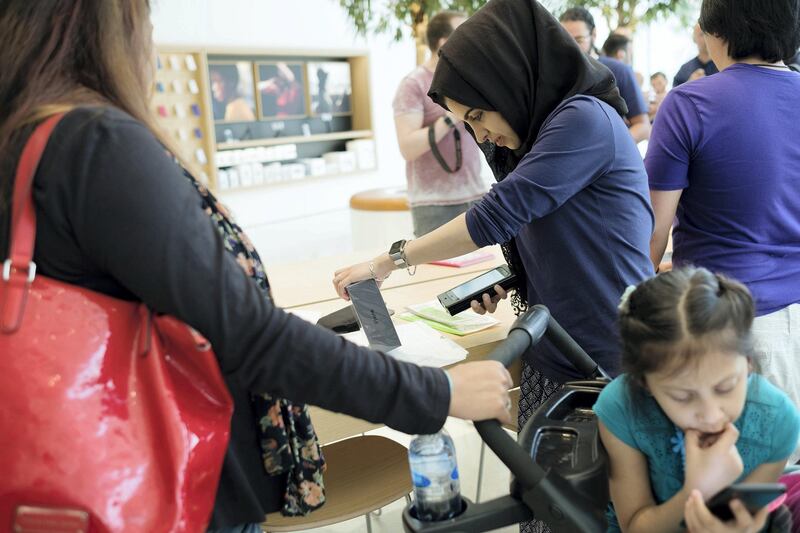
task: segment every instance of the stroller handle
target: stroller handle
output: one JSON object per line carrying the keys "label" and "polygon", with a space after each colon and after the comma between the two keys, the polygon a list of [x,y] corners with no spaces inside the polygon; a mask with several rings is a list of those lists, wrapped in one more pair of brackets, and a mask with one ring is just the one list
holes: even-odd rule
{"label": "stroller handle", "polygon": [[[543,469],[505,432],[497,419],[475,422],[476,429],[484,441],[509,469],[521,485],[527,489],[537,488],[548,496],[547,516],[536,516],[550,523],[554,530],[564,531],[605,532],[605,523],[586,505],[573,495],[569,496],[567,483],[555,472]],[[510,331],[506,340],[489,355],[488,359],[498,361],[508,366],[545,336],[557,347],[580,372],[592,377],[605,376],[603,371],[551,316],[549,311],[544,305],[536,305],[517,319]],[[551,520],[558,520],[564,527],[557,527]]]}

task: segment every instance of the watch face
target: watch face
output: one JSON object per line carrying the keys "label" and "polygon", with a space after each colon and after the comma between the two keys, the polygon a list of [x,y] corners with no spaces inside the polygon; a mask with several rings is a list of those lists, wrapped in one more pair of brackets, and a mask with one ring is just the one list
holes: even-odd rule
{"label": "watch face", "polygon": [[389,254],[392,255],[400,253],[401,250],[406,241],[404,240],[400,240],[392,244]]}

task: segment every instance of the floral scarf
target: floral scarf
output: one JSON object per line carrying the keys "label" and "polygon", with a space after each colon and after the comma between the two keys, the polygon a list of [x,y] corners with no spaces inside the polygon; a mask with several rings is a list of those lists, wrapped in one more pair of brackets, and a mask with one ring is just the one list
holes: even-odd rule
{"label": "floral scarf", "polygon": [[[254,411],[259,418],[258,423],[264,469],[270,476],[287,475],[287,481],[281,513],[286,516],[303,516],[322,506],[326,500],[322,474],[326,466],[306,405],[293,402],[266,394],[252,395]],[[207,188],[192,177],[188,172],[184,171],[185,175],[199,192],[204,210],[215,223],[223,239],[226,250],[232,254],[242,268],[254,281],[268,299],[272,300],[268,279],[258,254],[248,237],[236,223],[227,208],[219,202]]]}

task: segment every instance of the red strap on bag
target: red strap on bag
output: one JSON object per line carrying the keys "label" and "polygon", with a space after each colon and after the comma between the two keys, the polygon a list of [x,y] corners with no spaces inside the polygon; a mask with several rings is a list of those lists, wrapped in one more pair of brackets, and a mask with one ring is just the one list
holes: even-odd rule
{"label": "red strap on bag", "polygon": [[31,192],[32,182],[50,135],[64,114],[58,114],[50,117],[36,129],[23,150],[16,174],[12,210],[9,257],[3,262],[1,283],[7,284],[0,307],[0,328],[3,333],[10,333],[19,328],[28,292],[28,287],[35,278],[36,266],[33,261],[36,227],[36,215]]}
{"label": "red strap on bag", "polygon": [[98,533],[153,533],[204,532],[210,518],[229,435],[232,402],[210,344],[180,320],[166,316],[155,316],[144,304],[121,300],[36,274],[33,256],[37,222],[31,187],[48,139],[63,115],[49,117],[34,132],[22,153],[14,183],[9,256],[3,263],[0,290],[0,531]]}

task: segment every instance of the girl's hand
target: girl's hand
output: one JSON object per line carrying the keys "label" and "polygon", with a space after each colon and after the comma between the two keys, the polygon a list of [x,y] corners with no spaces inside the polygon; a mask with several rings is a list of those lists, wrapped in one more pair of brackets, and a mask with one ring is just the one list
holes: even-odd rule
{"label": "girl's hand", "polygon": [[739,433],[733,424],[728,423],[724,430],[712,445],[701,445],[701,433],[689,429],[685,434],[686,457],[685,476],[685,488],[690,491],[696,489],[700,491],[704,498],[709,498],[738,479],[743,471],[743,463],[736,447]]}
{"label": "girl's hand", "polygon": [[495,285],[494,288],[497,296],[491,297],[486,292],[482,296],[482,304],[475,300],[471,301],[471,309],[475,312],[481,315],[485,314],[486,312],[493,313],[495,312],[499,301],[507,298],[508,294],[500,285]]}
{"label": "girl's hand", "polygon": [[[345,300],[350,300],[349,296],[346,291],[346,286],[363,280],[375,278],[380,288],[382,283],[390,274],[392,270],[391,261],[388,257],[387,253],[371,261],[360,263],[343,268],[336,271],[333,280],[333,285],[338,295]],[[370,264],[374,266],[370,270]]]}
{"label": "girl's hand", "polygon": [[729,504],[735,520],[723,523],[719,518],[712,514],[705,504],[702,494],[694,489],[686,503],[684,517],[689,533],[755,533],[761,531],[765,526],[769,512],[767,506],[758,511],[755,515],[751,515],[741,501],[734,499]]}

